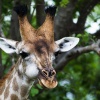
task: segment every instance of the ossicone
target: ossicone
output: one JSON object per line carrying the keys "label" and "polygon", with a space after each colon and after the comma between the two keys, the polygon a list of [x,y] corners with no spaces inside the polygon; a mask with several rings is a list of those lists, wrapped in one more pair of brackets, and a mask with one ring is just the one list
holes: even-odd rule
{"label": "ossicone", "polygon": [[45,13],[50,15],[51,16],[55,16],[56,10],[57,7],[55,6],[48,6],[50,7],[45,7]]}
{"label": "ossicone", "polygon": [[46,17],[44,23],[37,29],[34,28],[29,22],[27,18],[27,13],[28,9],[26,5],[20,4],[16,4],[16,7],[15,5],[14,10],[18,15],[19,20],[20,32],[22,39],[23,40],[28,41],[26,40],[34,41],[35,37],[35,36],[39,36],[44,37],[49,41],[52,42],[50,41],[54,41],[54,17],[56,12],[56,8],[58,7],[54,6],[50,6],[45,8]]}
{"label": "ossicone", "polygon": [[27,15],[28,10],[27,5],[23,4],[16,4],[15,8],[14,6],[14,11],[18,14],[19,24],[20,28],[20,32],[22,40],[26,40],[25,41],[29,40],[33,40],[33,37],[35,33],[35,28],[30,24],[28,20]]}
{"label": "ossicone", "polygon": [[24,17],[26,14],[27,16],[27,12],[28,10],[27,5],[23,4],[19,4],[14,7],[14,11],[19,15],[17,16]]}

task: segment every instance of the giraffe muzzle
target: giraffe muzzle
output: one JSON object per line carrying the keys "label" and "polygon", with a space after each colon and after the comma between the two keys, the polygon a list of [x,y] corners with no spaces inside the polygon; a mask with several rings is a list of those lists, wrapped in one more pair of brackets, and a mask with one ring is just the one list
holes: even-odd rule
{"label": "giraffe muzzle", "polygon": [[57,81],[55,75],[56,77],[56,73],[54,69],[45,68],[41,70],[41,74],[39,76],[39,81],[40,85],[41,85],[47,88],[55,88],[56,87],[58,82]]}

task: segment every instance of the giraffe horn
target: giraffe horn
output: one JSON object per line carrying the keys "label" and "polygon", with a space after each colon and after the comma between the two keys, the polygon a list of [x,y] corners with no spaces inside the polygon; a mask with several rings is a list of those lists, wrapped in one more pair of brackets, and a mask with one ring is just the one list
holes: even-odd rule
{"label": "giraffe horn", "polygon": [[19,20],[20,32],[22,40],[28,40],[32,38],[32,35],[35,35],[32,33],[35,33],[35,29],[32,27],[27,18],[27,12],[28,10],[26,5],[20,5],[20,4],[16,6],[15,5],[14,10],[18,15]]}
{"label": "giraffe horn", "polygon": [[50,6],[45,9],[46,17],[46,18],[43,24],[42,23],[42,27],[41,25],[38,30],[39,30],[39,34],[44,35],[45,35],[46,39],[50,40],[51,42],[54,38],[54,18],[56,11],[56,7],[54,6]]}

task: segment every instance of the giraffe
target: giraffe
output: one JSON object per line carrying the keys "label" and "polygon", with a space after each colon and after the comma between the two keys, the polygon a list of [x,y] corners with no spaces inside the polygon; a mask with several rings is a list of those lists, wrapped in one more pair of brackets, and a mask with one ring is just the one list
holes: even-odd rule
{"label": "giraffe", "polygon": [[5,52],[9,54],[15,53],[19,55],[20,56],[17,62],[8,73],[5,77],[1,79],[0,84],[0,100],[28,100],[29,91],[34,83],[35,80],[38,80],[40,84],[41,85],[47,88],[54,88],[57,86],[56,73],[52,65],[53,61],[55,58],[55,54],[59,53],[60,52],[64,52],[68,51],[77,45],[79,41],[79,38],[73,37],[65,37],[59,40],[55,41],[54,40],[54,18],[56,11],[56,7],[54,6],[47,7],[45,10],[46,16],[44,23],[37,29],[34,28],[29,22],[27,18],[27,6],[25,5],[16,5],[18,6],[14,7],[14,10],[18,15],[20,30],[21,37],[22,39],[21,41],[17,41],[0,37],[0,48]]}

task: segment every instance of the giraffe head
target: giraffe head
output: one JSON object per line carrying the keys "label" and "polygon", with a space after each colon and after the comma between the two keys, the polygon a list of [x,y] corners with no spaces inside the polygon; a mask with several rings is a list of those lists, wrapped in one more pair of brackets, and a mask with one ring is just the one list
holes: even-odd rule
{"label": "giraffe head", "polygon": [[[56,11],[56,7],[49,7],[45,10],[46,14],[46,18],[45,21],[42,26],[41,26],[37,29],[33,28],[29,23],[27,19],[26,12],[27,14],[27,7],[24,5],[19,5],[14,8],[14,9],[18,15],[20,28],[20,32],[22,39],[22,41],[18,42],[19,41],[9,40],[11,39],[0,38],[0,48],[5,51],[5,52],[10,54],[15,52],[21,56],[22,57],[21,64],[21,66],[23,67],[19,68],[20,73],[24,74],[27,78],[32,80],[32,79],[36,78],[38,79],[40,84],[48,88],[53,88],[57,86],[56,73],[52,65],[53,61],[55,58],[55,54],[57,54],[60,50],[60,52],[64,52],[69,50],[73,48],[79,41],[79,39],[74,37],[66,37],[61,39],[57,41],[54,41],[54,24],[53,26],[54,20],[54,16]],[[26,70],[23,70],[24,69]]]}

